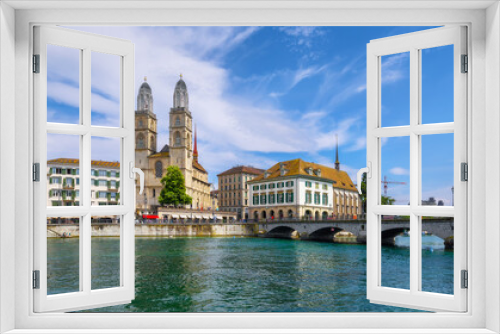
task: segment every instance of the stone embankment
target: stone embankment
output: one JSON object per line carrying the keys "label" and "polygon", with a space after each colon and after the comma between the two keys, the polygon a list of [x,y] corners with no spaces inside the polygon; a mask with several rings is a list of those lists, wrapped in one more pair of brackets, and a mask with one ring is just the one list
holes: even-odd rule
{"label": "stone embankment", "polygon": [[[192,224],[188,225],[180,224],[135,224],[135,237],[222,237],[241,236],[250,237],[257,236],[258,232],[258,224],[224,224]],[[68,237],[79,237],[79,226],[72,224],[49,224],[47,227],[47,238]],[[116,224],[92,224],[91,229],[91,233],[92,237],[116,237],[120,236],[120,225]]]}

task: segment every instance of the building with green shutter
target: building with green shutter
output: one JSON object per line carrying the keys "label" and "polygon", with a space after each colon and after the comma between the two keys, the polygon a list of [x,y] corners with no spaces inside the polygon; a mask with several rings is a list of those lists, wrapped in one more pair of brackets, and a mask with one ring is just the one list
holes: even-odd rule
{"label": "building with green shutter", "polygon": [[[80,196],[80,189],[82,189],[80,182],[80,178],[81,168],[79,159],[58,158],[47,161],[47,206],[77,206],[81,205]],[[116,205],[120,204],[120,162],[98,161],[91,161],[91,182],[90,186],[91,194],[91,205],[95,206],[106,205]]]}
{"label": "building with green shutter", "polygon": [[254,220],[301,219],[321,220],[330,219],[351,219],[361,213],[361,201],[355,186],[348,174],[340,169],[338,164],[333,168],[318,164],[304,161],[301,158],[277,163],[262,174],[248,182],[249,190],[249,203],[250,218]]}

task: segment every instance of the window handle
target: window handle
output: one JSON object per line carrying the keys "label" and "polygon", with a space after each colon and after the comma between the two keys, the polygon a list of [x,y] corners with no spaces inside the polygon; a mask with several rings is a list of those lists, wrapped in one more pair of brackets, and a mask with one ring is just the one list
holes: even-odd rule
{"label": "window handle", "polygon": [[144,189],[144,172],[139,168],[134,167],[134,163],[130,161],[129,165],[130,177],[131,179],[135,179],[135,174],[138,174],[139,176],[139,181],[140,189],[139,194],[142,194]]}
{"label": "window handle", "polygon": [[357,173],[357,187],[359,194],[362,194],[361,186],[362,180],[362,176],[365,172],[367,174],[367,178],[371,178],[371,162],[368,162],[367,165],[369,166],[360,169]]}

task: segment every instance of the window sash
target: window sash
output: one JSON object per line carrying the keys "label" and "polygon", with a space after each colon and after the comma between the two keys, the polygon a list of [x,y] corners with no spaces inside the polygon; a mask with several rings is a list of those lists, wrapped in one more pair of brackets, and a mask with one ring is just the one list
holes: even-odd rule
{"label": "window sash", "polygon": [[[439,310],[463,312],[467,310],[467,289],[462,289],[460,284],[461,270],[467,268],[466,220],[467,216],[466,183],[460,180],[460,162],[467,162],[466,131],[466,119],[467,75],[460,73],[461,55],[467,53],[465,40],[466,27],[450,27],[431,29],[425,31],[370,41],[367,50],[367,161],[371,169],[367,182],[367,269],[367,296],[372,302],[426,310]],[[419,124],[420,92],[420,49],[423,49],[454,44],[454,123]],[[421,236],[418,216],[431,216],[454,217],[454,295],[431,293],[421,291]],[[454,167],[455,207],[434,207],[422,206],[419,199],[419,187],[421,174],[420,157],[420,135],[447,133],[454,132]],[[381,287],[381,215],[403,215],[410,216],[410,230],[417,232],[410,234],[410,290]],[[381,56],[410,51],[410,126],[381,127],[381,105],[380,101],[381,69]],[[382,138],[395,136],[410,136],[410,206],[396,206],[380,205],[381,194],[380,153]]]}
{"label": "window sash", "polygon": [[[123,191],[123,204],[118,206],[96,207],[91,206],[91,190],[90,186],[91,174],[98,175],[98,170],[91,171],[91,136],[97,136],[121,138],[121,169],[127,176],[129,171],[129,161],[133,166],[134,158],[134,132],[133,44],[127,41],[66,29],[41,26],[35,27],[34,52],[40,55],[40,72],[34,75],[34,132],[35,142],[33,151],[34,161],[40,163],[40,175],[46,175],[47,167],[47,133],[80,135],[80,177],[89,182],[81,181],[81,206],[47,207],[47,184],[42,180],[34,184],[34,221],[39,223],[34,224],[34,270],[40,270],[40,289],[34,289],[34,312],[61,311],[68,311],[93,308],[106,305],[128,303],[133,299],[135,294],[134,263],[134,234],[135,184],[131,178],[123,177],[122,183]],[[80,124],[47,123],[47,54],[46,50],[48,43],[80,50]],[[80,217],[80,255],[79,292],[47,295],[47,220],[51,217]],[[91,52],[101,52],[121,56],[121,82],[120,127],[116,128],[92,126],[90,115],[90,80]],[[91,219],[92,215],[116,215],[121,217],[120,250],[120,287],[97,290],[91,290],[91,261],[90,257],[91,235]],[[68,174],[64,167],[62,172]]]}

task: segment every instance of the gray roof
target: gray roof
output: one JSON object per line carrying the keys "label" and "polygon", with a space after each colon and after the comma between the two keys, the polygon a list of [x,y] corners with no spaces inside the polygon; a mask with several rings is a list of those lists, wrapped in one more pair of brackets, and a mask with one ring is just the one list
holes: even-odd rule
{"label": "gray roof", "polygon": [[160,152],[169,152],[169,147],[167,143],[161,150]]}
{"label": "gray roof", "polygon": [[176,85],[175,90],[179,89],[182,90],[187,90],[187,88],[185,82],[184,83],[183,79],[179,79],[179,80]]}
{"label": "gray roof", "polygon": [[151,89],[148,83],[145,81],[145,83],[144,81],[140,87],[140,90],[145,89],[149,90],[150,92],[151,90]]}

